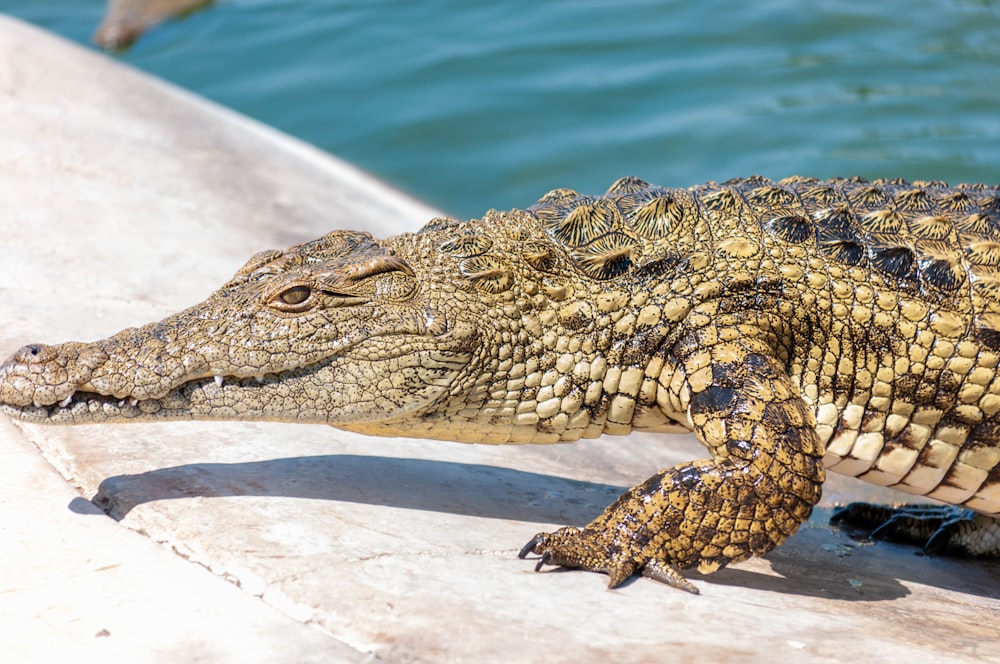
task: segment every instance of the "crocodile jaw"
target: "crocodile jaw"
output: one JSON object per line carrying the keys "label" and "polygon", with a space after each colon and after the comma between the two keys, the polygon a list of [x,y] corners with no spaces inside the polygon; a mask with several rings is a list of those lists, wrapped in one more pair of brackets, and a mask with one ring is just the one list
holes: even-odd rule
{"label": "crocodile jaw", "polygon": [[204,420],[274,421],[347,425],[355,422],[405,419],[410,414],[441,396],[448,389],[444,383],[463,367],[468,357],[434,358],[418,353],[397,359],[396,366],[433,363],[442,370],[436,383],[410,384],[395,390],[387,390],[376,400],[358,400],[358,374],[381,372],[382,368],[376,366],[362,367],[355,362],[337,358],[290,371],[247,378],[220,375],[184,381],[161,397],[141,399],[134,397],[121,398],[89,391],[85,385],[56,404],[11,405],[10,385],[16,382],[9,375],[15,368],[11,360],[0,367],[0,392],[4,392],[0,412],[23,421],[45,424],[76,424],[139,421]]}
{"label": "crocodile jaw", "polygon": [[[138,387],[134,377],[117,386],[128,393],[111,393],[112,384],[98,375],[121,334],[132,339],[147,328],[125,330],[114,337],[91,344],[72,342],[55,346],[31,345],[21,349],[0,366],[0,411],[17,419],[48,424],[76,424],[123,421],[178,420],[233,420],[344,424],[401,420],[438,399],[473,357],[468,352],[445,350],[473,330],[459,324],[439,335],[406,335],[392,339],[397,352],[377,356],[367,351],[365,342],[380,339],[374,336],[301,366],[276,371],[264,369],[251,377],[208,371],[199,365],[194,373],[178,377],[166,388]],[[382,382],[376,395],[370,386],[386,376],[395,376],[391,383]]]}
{"label": "crocodile jaw", "polygon": [[[175,420],[222,420],[273,421],[343,425],[361,422],[403,421],[435,403],[472,360],[477,330],[462,321],[447,322],[444,316],[399,317],[380,327],[367,320],[363,324],[311,327],[311,347],[289,353],[246,350],[200,333],[192,321],[204,320],[201,305],[156,323],[129,329],[94,343],[69,342],[51,346],[36,344],[23,347],[0,366],[0,412],[20,420],[46,424],[73,424]],[[226,330],[238,338],[252,338],[243,332],[257,323],[232,321]],[[248,364],[246,358],[263,358],[263,362]]]}

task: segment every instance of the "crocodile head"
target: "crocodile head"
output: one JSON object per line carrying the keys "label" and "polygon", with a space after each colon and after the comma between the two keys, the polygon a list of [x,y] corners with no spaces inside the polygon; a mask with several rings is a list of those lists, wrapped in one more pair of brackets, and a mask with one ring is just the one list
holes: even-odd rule
{"label": "crocodile head", "polygon": [[[698,221],[689,192],[654,187],[634,178],[624,178],[597,199],[563,189],[551,192],[525,211],[492,212],[472,221],[433,220],[419,232],[377,240],[364,233],[338,231],[288,250],[260,252],[204,302],[157,323],[123,331],[101,342],[25,346],[0,367],[0,411],[22,419],[53,423],[186,419],[261,420],[324,423],[364,433],[489,443],[566,441],[641,428],[670,430],[689,425],[685,409],[669,393],[670,377],[661,346],[700,297],[713,298],[714,288],[693,289],[695,270],[711,276],[712,260],[689,238],[701,238],[690,226]],[[667,233],[672,241],[649,241]]]}
{"label": "crocodile head", "polygon": [[455,265],[431,257],[425,237],[406,235],[380,241],[365,233],[339,231],[285,250],[257,253],[226,284],[201,303],[156,323],[129,329],[94,343],[32,344],[21,348],[0,367],[0,410],[24,420],[57,423],[184,419],[272,420],[386,427],[391,434],[436,404],[473,366],[483,345],[478,341],[483,311],[481,300],[453,286]]}

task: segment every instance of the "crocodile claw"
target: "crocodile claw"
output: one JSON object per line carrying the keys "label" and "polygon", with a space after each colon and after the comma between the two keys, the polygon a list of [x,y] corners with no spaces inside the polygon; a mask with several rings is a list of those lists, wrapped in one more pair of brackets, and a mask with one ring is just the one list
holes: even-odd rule
{"label": "crocodile claw", "polygon": [[524,558],[530,553],[540,554],[535,570],[540,572],[544,565],[553,565],[609,574],[609,588],[617,587],[635,573],[636,568],[633,562],[612,555],[611,551],[618,547],[609,547],[601,542],[594,530],[571,527],[564,527],[552,533],[539,533],[522,548],[519,557]]}
{"label": "crocodile claw", "polygon": [[552,556],[551,551],[544,551],[539,549],[546,539],[546,534],[539,533],[522,547],[518,554],[518,559],[523,559],[532,553],[540,553],[540,556],[535,567],[535,572],[540,572],[545,564],[551,564]]}
{"label": "crocodile claw", "polygon": [[533,538],[521,548],[518,554],[518,559],[523,559],[532,553],[539,553],[535,548],[544,541],[544,534],[540,533]]}

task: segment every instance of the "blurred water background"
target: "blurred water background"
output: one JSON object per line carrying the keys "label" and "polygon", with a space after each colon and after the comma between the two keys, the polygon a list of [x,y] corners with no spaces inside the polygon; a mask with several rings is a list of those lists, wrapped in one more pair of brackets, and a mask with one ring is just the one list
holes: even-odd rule
{"label": "blurred water background", "polygon": [[[853,0],[706,2],[648,0],[220,0],[211,8],[153,30],[118,58],[310,142],[457,216],[477,216],[489,208],[525,207],[546,191],[561,185],[596,194],[627,173],[671,187],[758,173],[777,179],[788,175],[892,177],[1000,183],[1000,3],[987,0]],[[101,0],[0,0],[0,10],[86,44],[105,10]]]}

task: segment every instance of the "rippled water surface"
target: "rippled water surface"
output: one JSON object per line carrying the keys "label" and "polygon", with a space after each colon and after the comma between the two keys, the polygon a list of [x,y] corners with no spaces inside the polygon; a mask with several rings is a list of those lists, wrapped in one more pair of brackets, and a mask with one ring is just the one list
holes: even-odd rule
{"label": "rippled water surface", "polygon": [[[596,193],[627,173],[674,187],[758,173],[777,178],[796,173],[817,176],[852,175],[1000,182],[1000,4],[984,0],[755,2],[508,0],[503,2],[359,0],[220,0],[213,8],[156,29],[118,58],[241,111],[343,157],[455,215],[477,216],[488,208],[523,207],[558,185]],[[99,0],[0,0],[0,9],[86,43],[104,11]]]}

